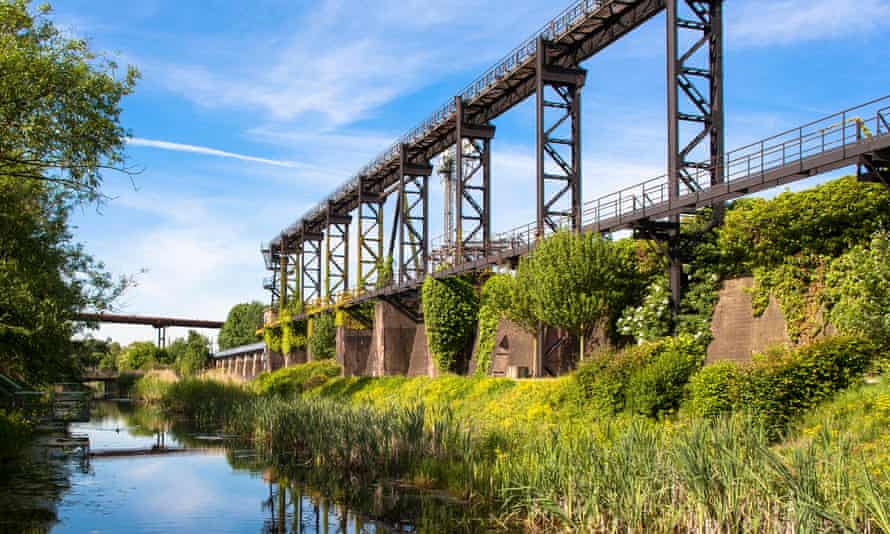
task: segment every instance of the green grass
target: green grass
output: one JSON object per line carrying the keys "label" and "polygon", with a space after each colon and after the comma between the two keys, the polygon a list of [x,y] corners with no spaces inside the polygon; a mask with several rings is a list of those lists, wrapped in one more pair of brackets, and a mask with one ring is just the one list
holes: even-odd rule
{"label": "green grass", "polygon": [[280,369],[270,373],[266,372],[256,377],[250,384],[252,390],[261,395],[291,396],[318,387],[332,378],[338,377],[341,373],[341,368],[337,363],[331,360],[319,360],[300,365]]}
{"label": "green grass", "polygon": [[739,412],[704,418],[685,408],[657,419],[623,412],[608,415],[587,404],[574,375],[552,380],[515,380],[460,376],[356,378],[333,377],[336,366],[311,363],[270,374],[247,388],[191,379],[164,387],[161,403],[167,410],[187,414],[209,426],[215,424],[249,439],[276,466],[320,471],[365,487],[383,480],[404,480],[420,486],[437,487],[482,506],[500,522],[526,531],[608,532],[866,531],[890,533],[890,430],[890,386],[885,378],[878,384],[855,383],[851,388],[830,396],[790,424],[780,440],[758,414]]}

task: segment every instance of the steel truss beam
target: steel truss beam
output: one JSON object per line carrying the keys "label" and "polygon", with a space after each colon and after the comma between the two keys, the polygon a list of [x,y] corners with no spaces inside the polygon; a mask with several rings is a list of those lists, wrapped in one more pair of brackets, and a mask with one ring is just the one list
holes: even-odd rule
{"label": "steel truss beam", "polygon": [[419,163],[413,162],[406,145],[402,145],[400,157],[400,175],[397,208],[399,214],[398,237],[399,242],[398,259],[399,274],[398,279],[400,284],[413,281],[420,281],[426,273],[428,262],[428,181],[433,169],[429,162]]}
{"label": "steel truss beam", "polygon": [[568,68],[550,64],[549,57],[556,47],[539,37],[537,41],[536,68],[537,141],[536,146],[537,174],[537,238],[542,238],[546,232],[557,230],[565,219],[573,229],[581,229],[581,104],[580,93],[586,78],[586,71],[576,67]]}
{"label": "steel truss beam", "polygon": [[[686,194],[698,192],[707,187],[723,183],[724,176],[722,161],[724,149],[722,9],[722,0],[668,0],[666,4],[667,39],[668,137],[668,195],[669,203]],[[670,282],[674,311],[679,311],[682,270],[681,259],[674,254],[670,259]],[[722,206],[714,206],[716,218],[722,217]],[[679,217],[673,217],[672,222],[679,223]]]}
{"label": "steel truss beam", "polygon": [[885,187],[890,188],[890,149],[887,149],[867,154],[862,155],[859,159],[857,171],[858,179],[863,182],[882,183]]}
{"label": "steel truss beam", "polygon": [[301,267],[301,295],[305,304],[310,304],[322,298],[322,244],[323,236],[321,233],[315,234],[304,233],[301,237],[300,245]]}
{"label": "steel truss beam", "polygon": [[381,278],[382,274],[381,270],[386,260],[383,255],[384,237],[383,208],[384,197],[382,192],[374,189],[372,185],[362,178],[359,189],[358,216],[358,264],[357,289],[360,293],[369,291],[374,289],[382,282]]}
{"label": "steel truss beam", "polygon": [[456,240],[456,262],[461,263],[485,257],[490,251],[491,230],[490,211],[490,163],[491,159],[490,142],[494,135],[495,128],[489,124],[470,124],[466,122],[463,100],[458,95],[455,99],[456,114],[455,157],[456,177]]}
{"label": "steel truss beam", "polygon": [[337,213],[333,207],[329,205],[327,214],[325,244],[325,256],[326,260],[325,279],[325,299],[328,304],[335,304],[337,295],[348,291],[349,287],[349,228],[351,221],[351,216]]}

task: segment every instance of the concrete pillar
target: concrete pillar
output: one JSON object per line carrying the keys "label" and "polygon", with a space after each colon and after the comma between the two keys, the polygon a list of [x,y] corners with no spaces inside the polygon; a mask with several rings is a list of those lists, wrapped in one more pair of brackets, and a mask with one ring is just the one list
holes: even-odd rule
{"label": "concrete pillar", "polygon": [[336,330],[336,360],[343,369],[344,376],[362,375],[366,373],[372,345],[373,329],[351,330],[344,326],[338,326]]}
{"label": "concrete pillar", "polygon": [[419,376],[435,376],[436,372],[428,348],[425,326],[421,323],[416,323],[390,304],[385,302],[376,302],[375,307],[374,324],[365,375],[373,376],[400,375]]}

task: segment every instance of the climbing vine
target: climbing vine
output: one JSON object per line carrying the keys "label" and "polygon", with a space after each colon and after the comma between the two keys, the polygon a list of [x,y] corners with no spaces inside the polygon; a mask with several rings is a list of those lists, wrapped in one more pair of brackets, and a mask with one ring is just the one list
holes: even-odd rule
{"label": "climbing vine", "polygon": [[465,351],[473,337],[479,309],[479,301],[474,287],[464,276],[439,280],[428,276],[422,286],[422,306],[431,356],[439,370],[444,372],[461,370],[463,362],[458,359]]}
{"label": "climbing vine", "polygon": [[478,330],[475,350],[476,358],[475,375],[480,376],[486,376],[490,372],[498,325],[501,319],[509,316],[511,305],[511,295],[513,283],[513,277],[508,274],[497,274],[490,277],[482,286],[478,319]]}
{"label": "climbing vine", "polygon": [[308,345],[313,359],[317,360],[333,358],[335,355],[336,329],[334,313],[326,312],[314,316],[311,320],[312,324],[308,338]]}

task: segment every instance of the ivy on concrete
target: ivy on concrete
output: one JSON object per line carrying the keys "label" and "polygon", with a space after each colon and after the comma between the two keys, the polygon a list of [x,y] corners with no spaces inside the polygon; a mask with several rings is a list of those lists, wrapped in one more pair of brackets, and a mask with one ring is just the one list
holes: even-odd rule
{"label": "ivy on concrete", "polygon": [[308,338],[308,344],[313,360],[329,359],[335,357],[336,329],[334,313],[326,312],[311,317],[312,324]]}
{"label": "ivy on concrete", "polygon": [[476,345],[475,349],[476,359],[475,375],[480,376],[486,376],[490,372],[498,325],[502,318],[508,318],[512,306],[513,276],[508,274],[495,274],[488,278],[483,285],[481,291]]}
{"label": "ivy on concrete", "polygon": [[422,304],[427,335],[431,356],[440,372],[460,371],[464,364],[459,357],[464,354],[474,335],[479,307],[479,299],[473,286],[464,276],[445,279],[437,279],[428,276],[422,285]]}

